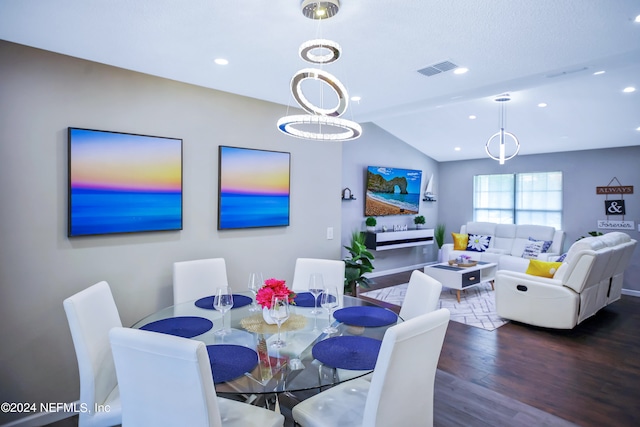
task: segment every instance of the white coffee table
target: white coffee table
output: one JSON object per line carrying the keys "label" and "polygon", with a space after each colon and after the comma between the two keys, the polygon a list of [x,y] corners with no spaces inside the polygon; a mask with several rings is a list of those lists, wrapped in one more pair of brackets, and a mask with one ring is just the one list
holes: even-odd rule
{"label": "white coffee table", "polygon": [[446,262],[437,264],[429,265],[424,267],[424,273],[437,280],[444,286],[456,290],[457,299],[460,303],[460,291],[478,285],[483,282],[490,281],[493,289],[493,281],[497,268],[497,264],[488,262],[478,262],[475,266],[469,267],[459,267],[455,265],[450,265]]}

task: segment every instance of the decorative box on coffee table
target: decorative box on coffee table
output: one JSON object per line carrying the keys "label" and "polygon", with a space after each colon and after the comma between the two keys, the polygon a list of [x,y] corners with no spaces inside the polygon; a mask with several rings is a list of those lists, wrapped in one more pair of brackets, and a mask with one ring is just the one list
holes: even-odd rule
{"label": "decorative box on coffee table", "polygon": [[430,265],[424,267],[424,273],[437,280],[444,286],[456,290],[457,299],[460,303],[460,291],[478,285],[483,282],[491,281],[493,290],[493,281],[497,268],[497,263],[492,263],[479,261],[475,265],[467,267],[462,267],[455,264],[450,265],[448,262]]}

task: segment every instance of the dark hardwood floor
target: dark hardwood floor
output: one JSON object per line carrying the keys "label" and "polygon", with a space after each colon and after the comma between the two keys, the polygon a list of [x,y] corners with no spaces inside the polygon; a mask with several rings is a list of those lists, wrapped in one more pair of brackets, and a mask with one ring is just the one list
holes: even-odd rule
{"label": "dark hardwood floor", "polygon": [[[512,322],[491,332],[450,321],[439,363],[439,369],[460,379],[541,410],[581,426],[640,426],[640,298],[622,295],[622,299],[605,308],[572,330],[550,330]],[[410,272],[375,278],[372,289],[408,282]],[[435,425],[445,426],[456,425],[438,415],[436,406]]]}
{"label": "dark hardwood floor", "polygon": [[[434,423],[435,427],[514,427],[563,426],[600,427],[605,426],[628,427],[640,425],[640,298],[625,296],[572,330],[567,331],[544,329],[512,322],[494,331],[487,331],[450,321],[439,362],[435,386]],[[371,288],[375,289],[408,282],[411,271],[372,279]],[[286,426],[292,426],[289,407],[292,402],[283,397],[281,401],[282,412],[287,418]],[[77,425],[77,418],[54,423],[50,426],[61,427]],[[399,307],[389,306],[396,311]]]}

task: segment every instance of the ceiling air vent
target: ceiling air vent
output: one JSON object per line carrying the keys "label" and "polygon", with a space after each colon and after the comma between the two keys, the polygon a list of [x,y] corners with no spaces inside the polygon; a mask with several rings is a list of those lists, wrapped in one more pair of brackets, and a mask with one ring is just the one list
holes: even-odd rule
{"label": "ceiling air vent", "polygon": [[424,75],[428,77],[435,75],[458,68],[457,65],[449,61],[444,61],[439,63],[428,66],[422,69],[418,70],[419,73]]}

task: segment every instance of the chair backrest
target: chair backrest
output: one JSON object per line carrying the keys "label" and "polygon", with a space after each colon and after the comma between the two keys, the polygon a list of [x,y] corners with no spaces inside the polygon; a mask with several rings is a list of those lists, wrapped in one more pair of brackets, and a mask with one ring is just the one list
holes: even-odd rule
{"label": "chair backrest", "polygon": [[[97,404],[103,404],[117,386],[117,379],[109,339],[110,328],[123,326],[109,286],[107,282],[102,281],[64,300],[63,305],[68,321],[75,349],[78,364],[80,381],[80,401],[92,409]],[[85,419],[91,418],[92,414],[88,412],[80,412],[80,425],[86,425]]]}
{"label": "chair backrest", "polygon": [[371,381],[364,410],[363,426],[370,427],[418,425],[425,426],[433,426],[434,387],[436,370],[450,316],[448,309],[440,309],[398,324],[388,329],[384,336]]}
{"label": "chair backrest", "polygon": [[228,286],[228,282],[226,268],[226,264],[224,258],[213,258],[209,259],[205,259],[175,262],[173,266],[173,286],[174,304],[177,304],[198,299],[204,297],[214,295],[219,287]]}
{"label": "chair backrest", "polygon": [[442,288],[442,284],[419,270],[414,270],[411,275],[403,304],[399,314],[402,319],[407,320],[429,312],[435,311],[438,307],[438,303]]}
{"label": "chair backrest", "polygon": [[136,329],[124,328],[113,328],[110,333],[111,344],[120,388],[123,427],[145,426],[164,427],[162,426],[218,427],[222,425],[207,351],[203,342],[179,337]]}
{"label": "chair backrest", "polygon": [[296,261],[293,281],[291,289],[299,292],[308,290],[309,280],[311,274],[320,273],[323,277],[324,286],[333,286],[337,287],[341,302],[344,291],[345,269],[345,263],[341,260],[315,259],[308,258],[298,258]]}

